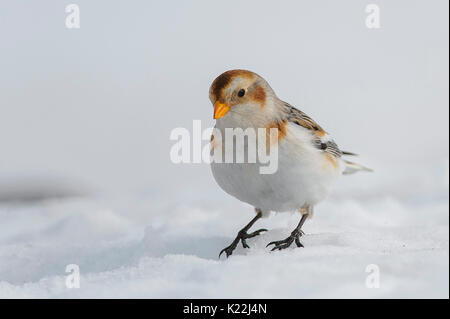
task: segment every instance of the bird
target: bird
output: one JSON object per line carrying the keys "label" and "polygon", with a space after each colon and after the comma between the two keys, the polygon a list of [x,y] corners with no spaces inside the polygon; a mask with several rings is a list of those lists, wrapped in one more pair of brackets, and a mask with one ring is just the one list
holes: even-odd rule
{"label": "bird", "polygon": [[[211,151],[226,152],[226,129],[275,129],[277,139],[268,141],[268,147],[278,151],[278,166],[276,172],[269,174],[261,174],[260,168],[262,164],[259,160],[253,163],[247,162],[211,161],[210,165],[214,179],[225,192],[239,200],[253,206],[256,216],[244,227],[240,230],[231,244],[220,251],[219,258],[224,252],[228,259],[241,241],[243,248],[250,248],[246,240],[269,230],[260,229],[250,232],[250,228],[261,218],[267,216],[272,212],[299,212],[301,217],[298,225],[287,238],[269,243],[267,247],[272,246],[271,251],[286,249],[294,243],[298,247],[304,247],[300,239],[304,234],[302,227],[306,220],[312,217],[315,205],[324,200],[332,187],[340,175],[350,174],[360,171],[373,171],[368,168],[345,159],[344,156],[355,156],[355,153],[340,150],[333,138],[321,126],[305,113],[279,98],[265,79],[252,71],[238,69],[227,71],[218,76],[212,83],[209,90],[209,98],[214,108],[213,117],[216,121],[211,138]],[[249,144],[243,142],[244,151],[249,151]]]}

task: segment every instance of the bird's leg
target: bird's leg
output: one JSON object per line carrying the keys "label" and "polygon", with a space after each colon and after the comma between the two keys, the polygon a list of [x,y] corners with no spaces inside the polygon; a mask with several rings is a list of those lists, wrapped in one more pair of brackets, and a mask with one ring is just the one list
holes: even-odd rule
{"label": "bird's leg", "polygon": [[[304,233],[301,229],[301,228],[308,217],[310,213],[307,213],[302,215],[301,219],[298,225],[294,230],[289,237],[283,240],[270,242],[266,247],[267,247],[273,244],[275,246],[270,250],[272,251],[276,250],[280,250],[288,248],[294,241],[298,248],[299,247],[304,247],[302,243],[300,242],[300,238]],[[310,211],[310,209],[307,210]]]}
{"label": "bird's leg", "polygon": [[265,231],[267,231],[267,229],[260,229],[253,232],[249,234],[247,232],[253,225],[256,221],[262,217],[262,211],[259,209],[255,209],[255,210],[257,214],[256,215],[244,228],[239,231],[237,236],[233,242],[229,246],[225,248],[220,252],[219,257],[219,259],[221,255],[224,251],[226,254],[227,258],[230,256],[239,243],[239,241],[241,241],[244,248],[250,248],[246,242],[246,239],[255,237],[256,236]]}

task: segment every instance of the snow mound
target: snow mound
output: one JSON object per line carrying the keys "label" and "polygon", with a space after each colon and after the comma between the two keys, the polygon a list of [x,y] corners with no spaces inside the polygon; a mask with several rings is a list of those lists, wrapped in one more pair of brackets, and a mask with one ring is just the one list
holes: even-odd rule
{"label": "snow mound", "polygon": [[[268,242],[285,238],[297,223],[299,216],[295,214],[276,214],[257,222],[255,228],[265,227],[270,231],[248,241],[251,249],[238,248],[231,257],[218,259],[218,252],[232,241],[238,229],[247,223],[253,216],[251,207],[226,198],[220,203],[191,202],[177,205],[170,204],[155,206],[156,200],[136,200],[132,210],[129,200],[117,200],[78,198],[43,201],[39,203],[18,205],[4,204],[0,206],[0,216],[3,222],[0,227],[0,297],[5,298],[213,298],[284,298],[347,297],[367,298],[376,297],[430,297],[449,298],[448,196],[439,200],[410,203],[387,197],[358,200],[343,200],[332,198],[319,206],[313,219],[307,221],[304,228],[306,235],[302,238],[305,248],[273,252],[265,247]],[[78,264],[80,271],[80,288],[67,289],[65,268],[70,264]],[[368,265],[375,265],[379,268],[380,288],[367,288]]]}

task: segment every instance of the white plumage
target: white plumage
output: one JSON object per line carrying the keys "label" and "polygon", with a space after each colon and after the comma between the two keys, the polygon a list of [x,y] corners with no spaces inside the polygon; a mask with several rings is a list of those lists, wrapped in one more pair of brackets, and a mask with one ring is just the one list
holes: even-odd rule
{"label": "white plumage", "polygon": [[[214,178],[224,191],[240,200],[260,209],[265,215],[271,211],[280,212],[294,211],[309,205],[313,206],[326,197],[333,183],[342,172],[344,166],[340,160],[336,160],[336,167],[323,152],[314,146],[311,134],[307,129],[289,122],[286,127],[286,137],[280,140],[278,146],[278,170],[273,174],[261,174],[259,169],[262,164],[258,163],[212,163],[211,166]],[[216,127],[223,132],[227,122],[218,121]],[[224,144],[215,140],[214,147],[221,147],[224,151]],[[248,151],[247,146],[244,151]]]}

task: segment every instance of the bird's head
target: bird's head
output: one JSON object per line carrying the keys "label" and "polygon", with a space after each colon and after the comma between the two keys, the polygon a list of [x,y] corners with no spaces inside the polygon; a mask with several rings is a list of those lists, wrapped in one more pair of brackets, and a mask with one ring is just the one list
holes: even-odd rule
{"label": "bird's head", "polygon": [[255,123],[266,118],[269,119],[273,118],[275,110],[273,110],[274,106],[273,102],[277,99],[273,91],[267,82],[261,77],[254,72],[243,70],[231,70],[222,74],[215,79],[210,87],[209,96],[214,108],[214,119],[220,119],[222,118],[241,122],[245,119]]}

